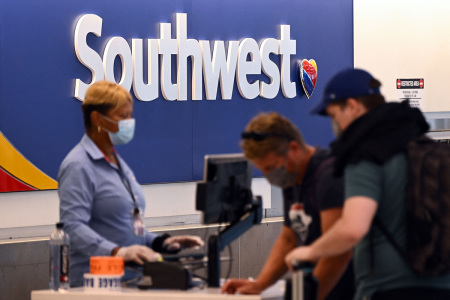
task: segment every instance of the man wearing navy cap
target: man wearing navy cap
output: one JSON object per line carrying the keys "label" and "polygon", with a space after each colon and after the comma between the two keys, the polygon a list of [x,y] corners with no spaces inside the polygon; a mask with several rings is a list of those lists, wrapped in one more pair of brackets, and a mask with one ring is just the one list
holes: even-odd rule
{"label": "man wearing navy cap", "polygon": [[396,103],[386,103],[379,89],[382,84],[369,73],[360,69],[349,69],[336,74],[326,85],[322,100],[312,112],[321,115],[328,115],[341,135],[331,146],[335,161],[335,174],[345,174],[345,199],[342,216],[329,231],[309,246],[296,248],[286,256],[286,263],[292,267],[294,261],[314,261],[320,258],[338,254],[354,247],[354,263],[357,288],[355,299],[389,300],[394,299],[450,299],[450,274],[439,277],[420,277],[411,270],[405,261],[376,225],[371,224],[376,216],[400,245],[406,245],[406,227],[405,212],[406,190],[408,175],[408,162],[404,151],[406,143],[412,139],[428,131],[429,127],[419,109],[410,107],[408,102]]}

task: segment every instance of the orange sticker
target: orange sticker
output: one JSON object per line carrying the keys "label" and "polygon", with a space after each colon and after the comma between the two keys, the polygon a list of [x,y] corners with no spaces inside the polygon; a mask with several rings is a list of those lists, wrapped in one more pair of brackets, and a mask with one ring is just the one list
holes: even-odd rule
{"label": "orange sticker", "polygon": [[124,261],[122,257],[102,256],[94,256],[90,258],[90,274],[113,275],[122,275],[124,272]]}

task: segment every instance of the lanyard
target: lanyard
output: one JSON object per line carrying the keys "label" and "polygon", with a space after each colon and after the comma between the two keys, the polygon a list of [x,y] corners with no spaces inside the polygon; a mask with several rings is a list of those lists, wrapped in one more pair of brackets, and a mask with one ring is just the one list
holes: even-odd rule
{"label": "lanyard", "polygon": [[116,156],[116,160],[118,164],[118,169],[119,175],[121,178],[122,182],[129,193],[133,201],[134,207],[133,211],[132,212],[132,221],[133,225],[134,233],[137,236],[144,237],[145,233],[144,225],[143,222],[141,212],[139,208],[134,194],[132,190],[130,182],[127,177],[120,165],[119,161]]}
{"label": "lanyard", "polygon": [[140,210],[139,210],[135,196],[133,192],[132,191],[130,183],[121,166],[119,161],[116,155],[116,160],[118,164],[118,172],[122,182],[124,185],[124,186],[129,193],[133,201],[134,207],[133,214],[139,214]]}

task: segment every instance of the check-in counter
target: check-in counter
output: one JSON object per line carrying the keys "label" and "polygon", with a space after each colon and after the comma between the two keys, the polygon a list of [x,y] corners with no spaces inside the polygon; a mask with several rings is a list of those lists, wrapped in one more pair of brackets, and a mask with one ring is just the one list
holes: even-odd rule
{"label": "check-in counter", "polygon": [[31,300],[140,300],[138,299],[155,300],[167,299],[174,300],[205,300],[209,299],[214,300],[226,299],[247,300],[284,300],[285,282],[280,280],[274,285],[265,291],[260,295],[234,295],[222,294],[219,288],[194,288],[186,291],[178,290],[140,290],[136,288],[124,288],[120,291],[109,292],[85,291],[84,288],[74,288],[64,292],[57,292],[50,290],[31,291]]}

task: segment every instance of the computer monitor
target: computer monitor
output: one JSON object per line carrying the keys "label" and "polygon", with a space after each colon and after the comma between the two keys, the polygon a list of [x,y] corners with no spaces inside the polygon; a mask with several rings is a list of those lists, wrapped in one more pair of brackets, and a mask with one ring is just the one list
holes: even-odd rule
{"label": "computer monitor", "polygon": [[248,211],[252,203],[251,181],[252,179],[252,168],[250,162],[241,154],[219,154],[217,155],[206,155],[204,159],[204,180],[197,185],[197,190],[196,209],[203,212],[203,224],[224,223],[235,223]]}
{"label": "computer monitor", "polygon": [[196,209],[203,212],[203,224],[224,223],[228,224],[219,231],[218,235],[211,235],[208,240],[208,285],[211,287],[220,287],[220,253],[224,248],[227,245],[237,238],[254,225],[260,223],[262,218],[262,200],[260,196],[253,196],[251,189],[252,169],[250,162],[241,154],[223,154],[221,155],[209,155],[205,156],[204,172],[204,181],[197,184]]}

